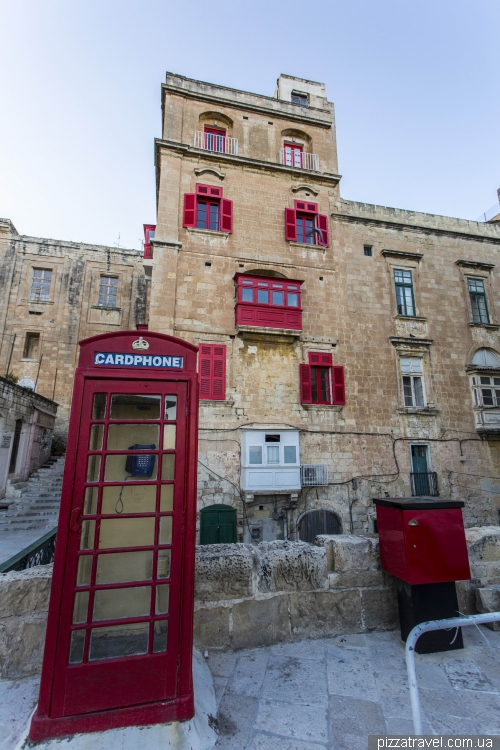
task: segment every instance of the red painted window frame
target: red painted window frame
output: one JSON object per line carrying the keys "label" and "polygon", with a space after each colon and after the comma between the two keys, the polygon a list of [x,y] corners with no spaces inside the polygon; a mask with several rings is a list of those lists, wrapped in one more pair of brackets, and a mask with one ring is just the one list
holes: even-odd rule
{"label": "red painted window frame", "polygon": [[303,145],[295,143],[283,142],[283,149],[284,152],[283,157],[284,163],[286,166],[286,156],[285,152],[287,148],[291,149],[292,153],[292,165],[290,166],[296,167],[295,162],[295,151],[300,153],[299,166],[297,167],[302,168],[303,164],[303,156],[304,149]]}
{"label": "red painted window frame", "polygon": [[[301,286],[304,281],[237,273],[235,277],[236,289],[236,325],[248,325],[266,328],[287,328],[293,330],[302,330]],[[272,301],[272,292],[283,292],[283,304],[277,304]],[[263,291],[268,291],[268,302],[259,302],[257,293],[259,288]],[[288,304],[288,294],[296,294],[298,305],[294,306]],[[243,300],[243,289],[252,289],[252,300]]]}
{"label": "red painted window frame", "polygon": [[199,348],[199,368],[198,366],[200,381],[200,400],[225,400],[226,396],[226,345],[220,344],[210,344],[200,343]]}
{"label": "red painted window frame", "polygon": [[[207,231],[221,231],[229,234],[233,232],[233,201],[223,197],[223,191],[221,187],[197,183],[195,187],[195,193],[188,193],[184,194],[183,220],[183,226],[187,228],[201,228]],[[215,230],[208,227],[198,227],[198,207],[200,199],[209,203],[217,203],[218,207],[218,228]],[[209,224],[209,211],[207,211],[207,224]]]}
{"label": "red painted window frame", "polygon": [[294,209],[289,208],[285,208],[285,237],[287,241],[298,242],[297,224],[300,219],[304,221],[308,218],[313,218],[314,228],[322,230],[322,236],[317,232],[313,233],[314,243],[305,243],[325,247],[329,247],[328,216],[318,213],[318,204],[314,202],[294,200]]}
{"label": "red painted window frame", "polygon": [[151,259],[152,257],[150,238],[151,231],[156,231],[156,225],[151,225],[145,224],[143,225],[144,231],[144,249],[143,247],[144,252],[143,257],[146,259]]}
{"label": "red painted window frame", "polygon": [[[218,153],[226,153],[226,141],[227,135],[225,129],[221,129],[205,125],[204,128],[204,149]],[[215,137],[220,136],[222,139],[222,148],[209,148],[210,141],[212,141],[212,145],[214,145]],[[210,135],[214,136],[213,140],[208,137],[206,137]]]}
{"label": "red painted window frame", "polygon": [[[345,404],[345,386],[344,367],[333,365],[333,361],[332,354],[324,352],[309,352],[308,359],[308,364],[300,364],[300,383],[301,403],[306,404],[329,405],[341,405]],[[313,401],[312,394],[313,379],[318,377],[319,372],[317,371],[327,369],[330,371],[328,400],[322,400],[320,395],[317,400]],[[317,387],[318,396],[321,391],[320,387]]]}

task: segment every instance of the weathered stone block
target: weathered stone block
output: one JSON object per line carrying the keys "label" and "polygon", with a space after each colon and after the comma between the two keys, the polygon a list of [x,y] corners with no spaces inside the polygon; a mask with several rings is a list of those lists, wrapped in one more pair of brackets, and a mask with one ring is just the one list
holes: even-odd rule
{"label": "weathered stone block", "polygon": [[52,575],[52,565],[46,565],[19,571],[14,571],[0,575],[0,618],[18,616],[34,612],[46,612],[48,608]]}
{"label": "weathered stone block", "polygon": [[357,536],[337,535],[322,535],[315,538],[315,544],[326,548],[327,552],[328,569],[337,572],[342,572],[355,569],[364,570],[369,570],[372,566],[372,549],[371,540],[367,538]]}
{"label": "weathered stone block", "polygon": [[197,648],[201,650],[216,648],[224,649],[229,647],[230,643],[229,629],[230,613],[230,607],[201,607],[194,610],[194,642]]}
{"label": "weathered stone block", "polygon": [[333,572],[328,575],[329,585],[329,589],[335,589],[359,587],[376,586],[384,585],[385,580],[383,571],[375,571],[353,570],[355,571],[337,572]]}
{"label": "weathered stone block", "polygon": [[243,648],[249,648],[269,645],[290,639],[290,629],[288,613],[288,597],[285,595],[277,596],[260,600],[249,600],[235,604],[232,610],[233,627],[232,632],[232,647],[236,649]]}
{"label": "weathered stone block", "polygon": [[[493,585],[486,587],[476,589],[476,605],[478,612],[485,613],[500,612],[500,585]],[[500,631],[500,622],[485,623],[490,629]]]}
{"label": "weathered stone block", "polygon": [[325,588],[327,584],[326,571],[326,557],[325,550],[302,542],[273,541],[260,543],[257,548],[260,566],[258,582],[258,587],[260,592],[311,590]]}
{"label": "weathered stone block", "polygon": [[0,628],[0,675],[4,678],[13,678],[27,676],[39,673],[41,669],[45,639],[46,623],[45,616],[35,616],[25,618],[10,618],[4,622]]}
{"label": "weathered stone block", "polygon": [[465,530],[470,563],[480,562],[493,562],[500,561],[500,527],[496,526],[484,526],[480,527],[473,527]]}
{"label": "weathered stone block", "polygon": [[359,589],[348,589],[344,590],[294,594],[290,594],[290,612],[292,635],[295,639],[306,638],[312,638],[346,633],[359,632],[363,629],[361,614],[361,603]]}
{"label": "weathered stone block", "polygon": [[393,629],[397,627],[399,622],[397,595],[395,586],[390,588],[383,587],[379,588],[367,588],[361,590],[361,602],[363,629],[370,630],[378,629],[382,630]]}
{"label": "weathered stone block", "polygon": [[196,547],[196,565],[195,594],[197,599],[204,601],[212,601],[244,598],[252,595],[252,584],[254,560],[252,550],[243,544],[221,544]]}

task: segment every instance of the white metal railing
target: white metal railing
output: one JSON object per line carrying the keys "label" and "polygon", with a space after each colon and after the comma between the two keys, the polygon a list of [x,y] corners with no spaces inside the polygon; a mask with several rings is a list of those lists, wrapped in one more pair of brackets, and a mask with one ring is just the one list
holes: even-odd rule
{"label": "white metal railing", "polygon": [[307,170],[314,171],[319,171],[319,159],[318,155],[299,151],[300,150],[282,148],[279,152],[278,159],[279,163],[283,165]]}
{"label": "white metal railing", "polygon": [[415,648],[417,640],[423,633],[431,631],[456,628],[458,634],[458,628],[460,627],[483,624],[500,621],[500,612],[482,614],[424,622],[414,627],[407,637],[405,651],[414,729],[415,735],[422,735],[423,733],[421,710],[415,665]]}
{"label": "white metal railing", "polygon": [[238,155],[238,139],[216,134],[199,131],[195,131],[194,142],[194,147],[197,148],[209,151],[234,155]]}

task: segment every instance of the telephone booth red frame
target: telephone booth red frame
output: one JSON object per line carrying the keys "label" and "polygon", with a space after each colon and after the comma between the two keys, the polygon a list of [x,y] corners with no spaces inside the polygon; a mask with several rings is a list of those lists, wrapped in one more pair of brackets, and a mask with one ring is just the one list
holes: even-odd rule
{"label": "telephone booth red frame", "polygon": [[198,404],[197,347],[174,337],[143,330],[107,333],[81,341],[80,358],[75,377],[39,702],[29,730],[31,741],[127,726],[189,720],[194,714],[192,672]]}

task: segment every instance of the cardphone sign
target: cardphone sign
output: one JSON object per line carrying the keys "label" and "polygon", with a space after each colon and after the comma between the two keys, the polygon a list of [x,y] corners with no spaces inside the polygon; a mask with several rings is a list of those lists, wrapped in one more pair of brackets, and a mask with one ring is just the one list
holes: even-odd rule
{"label": "cardphone sign", "polygon": [[81,341],[73,395],[39,702],[28,734],[32,741],[115,728],[187,720],[194,715],[192,665],[196,499],[198,384],[195,346],[174,337],[147,331],[137,339],[137,331],[107,333]]}

